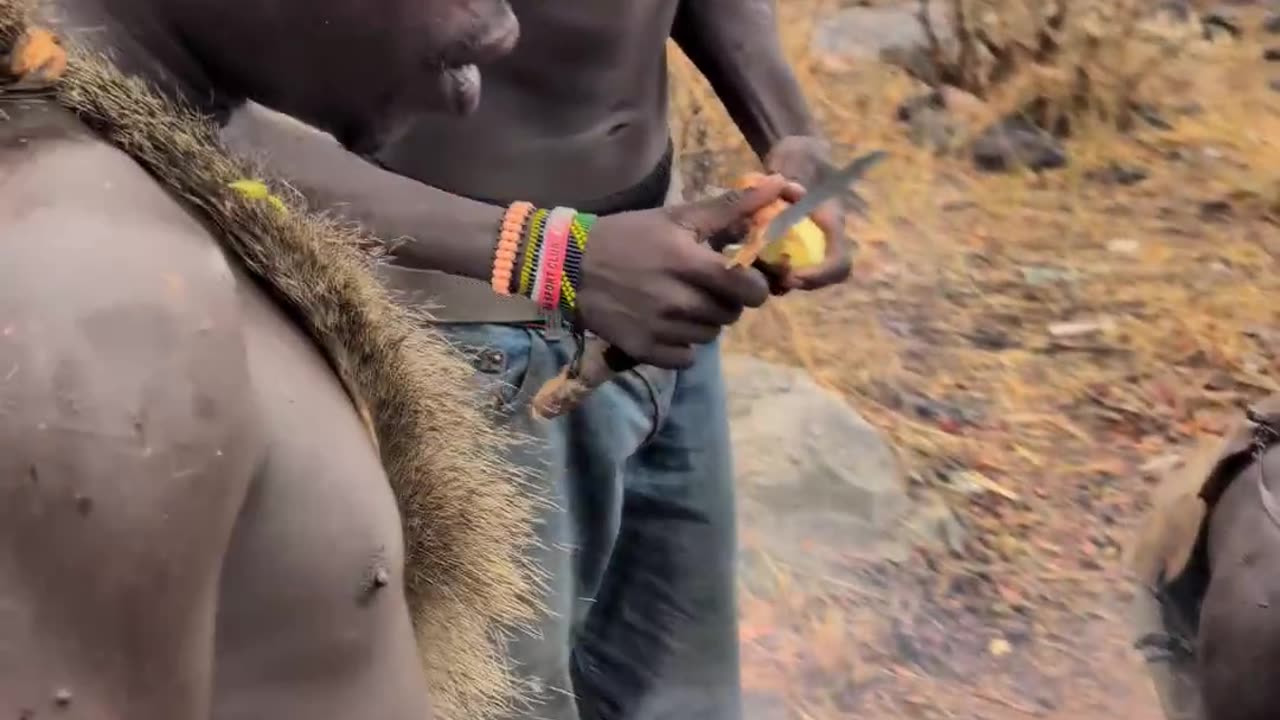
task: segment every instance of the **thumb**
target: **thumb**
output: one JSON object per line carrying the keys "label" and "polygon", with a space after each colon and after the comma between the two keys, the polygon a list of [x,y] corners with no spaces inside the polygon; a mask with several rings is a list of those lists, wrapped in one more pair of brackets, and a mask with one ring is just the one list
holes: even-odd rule
{"label": "thumb", "polygon": [[706,238],[749,221],[755,213],[767,207],[781,197],[790,185],[781,175],[762,176],[746,188],[727,191],[722,194],[670,209],[676,222],[693,231],[701,238]]}

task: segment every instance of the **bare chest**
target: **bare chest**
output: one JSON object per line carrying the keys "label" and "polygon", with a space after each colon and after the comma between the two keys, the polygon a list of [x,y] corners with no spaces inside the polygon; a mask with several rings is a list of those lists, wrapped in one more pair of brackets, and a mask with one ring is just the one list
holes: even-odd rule
{"label": "bare chest", "polygon": [[[322,705],[327,711],[318,717],[355,717],[369,697],[385,698],[389,709],[403,708],[405,717],[414,717],[426,698],[402,586],[403,554],[400,517],[378,456],[347,395],[317,349],[264,298],[250,290],[245,301],[248,355],[270,449],[238,520],[224,568],[219,608],[217,701],[222,719],[249,716],[302,717]],[[388,717],[402,717],[396,709]]]}
{"label": "bare chest", "polygon": [[677,0],[602,0],[590,3],[537,0],[513,0],[511,4],[521,26],[521,40],[511,58],[529,60],[540,58],[578,63],[646,47],[661,46],[670,33],[678,5]]}

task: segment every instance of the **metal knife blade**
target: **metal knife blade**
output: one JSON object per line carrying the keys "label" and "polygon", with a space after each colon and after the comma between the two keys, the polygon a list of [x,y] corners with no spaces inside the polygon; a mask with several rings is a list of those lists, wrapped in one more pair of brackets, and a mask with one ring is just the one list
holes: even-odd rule
{"label": "metal knife blade", "polygon": [[809,216],[817,207],[830,199],[848,191],[850,186],[888,154],[878,150],[857,157],[815,187],[809,189],[799,201],[789,206],[777,215],[766,227],[763,233],[764,246],[768,247],[782,238],[789,229]]}

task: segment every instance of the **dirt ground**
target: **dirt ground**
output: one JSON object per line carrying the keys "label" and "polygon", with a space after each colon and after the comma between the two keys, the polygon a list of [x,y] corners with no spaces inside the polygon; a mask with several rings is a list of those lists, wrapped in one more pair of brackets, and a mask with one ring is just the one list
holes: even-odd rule
{"label": "dirt ground", "polygon": [[[819,578],[777,563],[770,591],[755,589],[743,598],[744,669],[751,713],[757,718],[1018,718],[1157,720],[1160,715],[1124,621],[1130,587],[1119,560],[1148,501],[1155,476],[1177,462],[1197,440],[1214,434],[1250,400],[1280,388],[1280,228],[1271,214],[1280,208],[1280,93],[1269,87],[1280,65],[1261,61],[1264,46],[1280,46],[1280,36],[1247,30],[1241,39],[1197,47],[1152,69],[1178,81],[1161,89],[1161,107],[1195,107],[1168,115],[1168,127],[1090,128],[1066,140],[1071,165],[1056,172],[980,175],[965,157],[940,157],[910,144],[894,117],[898,103],[919,89],[900,72],[873,62],[834,69],[808,51],[808,31],[829,8],[809,0],[783,0],[784,35],[811,97],[842,153],[879,146],[893,153],[866,185],[872,211],[854,227],[860,248],[854,280],[836,290],[785,299],[745,319],[730,337],[733,350],[804,367],[886,432],[899,449],[915,489],[929,488],[946,496],[968,532],[963,549],[919,552],[907,563],[888,565],[862,561],[851,547],[846,570]],[[718,185],[750,166],[750,158],[722,112],[687,67],[677,61],[686,174]],[[1146,179],[1126,186],[1098,176],[1112,165],[1143,169]],[[746,528],[743,541],[768,555],[768,541]]]}

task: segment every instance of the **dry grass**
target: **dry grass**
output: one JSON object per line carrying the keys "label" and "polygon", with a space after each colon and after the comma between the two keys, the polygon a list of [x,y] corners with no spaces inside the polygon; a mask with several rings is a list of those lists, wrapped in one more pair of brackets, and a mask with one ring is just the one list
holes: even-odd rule
{"label": "dry grass", "polygon": [[[829,133],[843,151],[874,146],[892,151],[865,188],[874,210],[855,227],[861,248],[854,281],[838,289],[787,299],[744,319],[730,339],[734,349],[805,367],[893,436],[917,488],[928,486],[950,497],[971,534],[963,552],[921,554],[901,568],[870,567],[851,561],[847,573],[821,578],[774,566],[773,591],[745,599],[746,680],[753,694],[779,698],[798,718],[1158,718],[1119,617],[1127,588],[1116,558],[1148,496],[1142,466],[1222,427],[1244,401],[1280,388],[1280,228],[1272,222],[1280,199],[1280,93],[1270,91],[1259,36],[1214,45],[1183,35],[1178,54],[1148,65],[1134,96],[1163,108],[1171,129],[1138,126],[1121,133],[1102,102],[1076,106],[1068,169],[1045,175],[977,176],[962,158],[941,157],[910,145],[893,117],[897,103],[919,91],[918,82],[874,62],[841,69],[808,54],[811,20],[830,9],[813,0],[783,0],[784,42]],[[694,183],[723,184],[753,161],[703,81],[680,60],[674,63],[685,168]],[[1104,183],[1093,174],[1114,163],[1147,169],[1149,178],[1131,187]],[[1016,498],[958,492],[948,479],[975,471]],[[1103,319],[1097,333],[1057,338],[1048,330],[1054,323]],[[746,529],[746,543],[768,546]],[[1175,112],[1194,101],[1197,113]]]}

